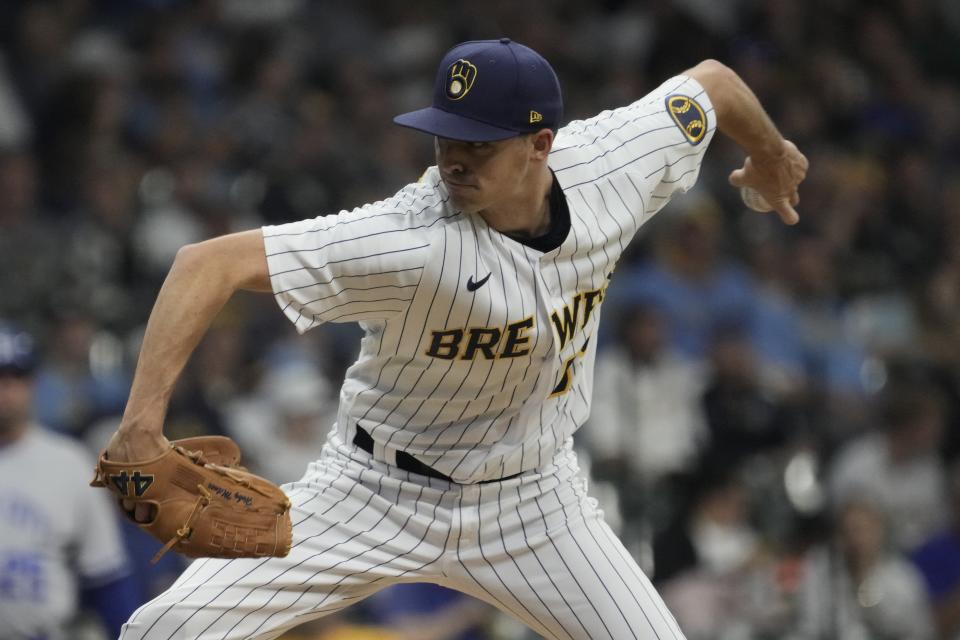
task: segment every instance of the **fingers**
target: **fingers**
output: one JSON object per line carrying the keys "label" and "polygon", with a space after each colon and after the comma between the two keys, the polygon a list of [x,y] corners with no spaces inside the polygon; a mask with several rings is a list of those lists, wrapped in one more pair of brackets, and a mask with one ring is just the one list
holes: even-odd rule
{"label": "fingers", "polygon": [[729,174],[728,181],[734,187],[750,187],[760,194],[768,202],[773,203],[773,208],[784,223],[790,225],[796,224],[800,218],[795,208],[800,202],[798,187],[805,178],[810,163],[794,144],[787,139],[784,143],[784,153],[782,157],[771,161],[759,164],[753,163],[751,156],[747,157],[742,168],[736,169]]}
{"label": "fingers", "polygon": [[[790,203],[784,200],[777,202],[774,208],[781,220],[783,222],[788,225],[793,225],[799,222],[799,215]],[[797,195],[797,200],[799,199]]]}
{"label": "fingers", "polygon": [[137,523],[146,523],[150,522],[154,519],[156,512],[155,506],[151,504],[141,503],[136,503],[130,500],[122,500],[122,506],[123,510],[132,517]]}
{"label": "fingers", "polygon": [[140,504],[136,505],[135,518],[137,522],[146,523],[152,521],[153,519],[154,510],[153,505],[140,503]]}
{"label": "fingers", "polygon": [[747,186],[745,179],[745,169],[743,168],[732,171],[728,178],[728,183],[735,187],[742,187]]}
{"label": "fingers", "polygon": [[800,153],[801,168],[802,166],[804,177],[809,168],[809,161],[804,154]]}
{"label": "fingers", "polygon": [[[161,454],[171,445],[162,434],[132,435],[118,430],[112,437],[104,452],[105,458],[112,461],[129,461],[151,459]],[[129,499],[121,499],[120,505],[124,512],[133,520],[138,523],[145,524],[152,522],[155,518],[157,513],[157,507],[153,504],[137,502]]]}

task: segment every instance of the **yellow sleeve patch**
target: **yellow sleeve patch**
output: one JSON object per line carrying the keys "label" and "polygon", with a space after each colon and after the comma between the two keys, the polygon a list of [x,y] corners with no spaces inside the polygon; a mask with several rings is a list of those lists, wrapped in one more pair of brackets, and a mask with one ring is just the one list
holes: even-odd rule
{"label": "yellow sleeve patch", "polygon": [[707,130],[707,120],[704,110],[693,98],[682,95],[670,95],[665,100],[666,107],[672,119],[692,145],[697,145],[703,138]]}

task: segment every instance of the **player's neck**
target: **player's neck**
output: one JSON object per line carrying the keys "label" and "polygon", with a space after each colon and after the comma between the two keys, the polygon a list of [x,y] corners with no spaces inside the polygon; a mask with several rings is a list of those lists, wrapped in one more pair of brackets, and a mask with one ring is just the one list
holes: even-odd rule
{"label": "player's neck", "polygon": [[550,214],[549,197],[552,185],[553,175],[545,164],[537,175],[534,186],[520,194],[515,198],[506,200],[486,209],[478,212],[487,224],[498,231],[512,235],[534,238],[545,234],[550,228],[551,219]]}

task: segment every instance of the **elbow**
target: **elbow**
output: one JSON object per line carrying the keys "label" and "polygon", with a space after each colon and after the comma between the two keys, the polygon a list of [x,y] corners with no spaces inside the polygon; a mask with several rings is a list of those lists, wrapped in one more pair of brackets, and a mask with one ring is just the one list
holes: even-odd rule
{"label": "elbow", "polygon": [[208,241],[184,245],[177,251],[169,273],[212,282],[223,283],[223,276],[227,271],[215,251],[212,251]]}
{"label": "elbow", "polygon": [[713,105],[718,123],[723,121],[740,92],[743,84],[739,76],[728,66],[714,59],[706,59],[687,71],[686,75],[694,79],[702,86]]}
{"label": "elbow", "polygon": [[203,243],[193,243],[182,246],[177,251],[171,268],[184,269],[195,271],[201,268],[204,264],[204,256]]}
{"label": "elbow", "polygon": [[241,289],[271,293],[272,289],[268,273],[262,235],[258,229],[219,237],[183,246],[177,251],[173,268],[196,277],[200,277],[216,283],[225,289],[232,292]]}
{"label": "elbow", "polygon": [[209,292],[225,293],[228,297],[240,288],[240,275],[235,269],[231,269],[230,263],[208,239],[207,241],[183,245],[177,252],[167,278],[168,280],[189,281]]}
{"label": "elbow", "polygon": [[731,68],[719,61],[714,59],[705,59],[695,66],[686,71],[686,75],[695,79],[704,87],[708,95],[735,81],[737,76]]}
{"label": "elbow", "polygon": [[732,70],[726,65],[715,59],[709,58],[702,61],[693,68],[697,69],[701,69],[707,72],[720,74],[727,73],[732,73]]}

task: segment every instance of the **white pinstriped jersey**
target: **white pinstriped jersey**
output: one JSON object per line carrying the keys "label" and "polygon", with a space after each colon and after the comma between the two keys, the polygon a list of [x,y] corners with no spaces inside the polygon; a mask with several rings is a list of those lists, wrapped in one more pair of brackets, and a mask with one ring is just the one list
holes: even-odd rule
{"label": "white pinstriped jersey", "polygon": [[[358,425],[373,435],[376,457],[388,460],[403,450],[462,484],[501,477],[536,468],[550,461],[589,414],[599,309],[610,274],[636,230],[678,192],[691,188],[716,125],[708,95],[694,79],[678,75],[635,103],[561,128],[548,161],[568,203],[571,230],[559,248],[541,253],[489,227],[480,216],[464,214],[452,208],[436,167],[389,199],[328,216],[263,229],[271,283],[279,304],[301,333],[325,321],[359,321],[365,332],[358,361],[348,370],[341,393],[337,427],[342,441],[350,442]],[[683,128],[702,107],[700,130]]]}

